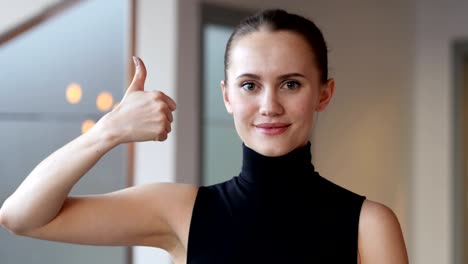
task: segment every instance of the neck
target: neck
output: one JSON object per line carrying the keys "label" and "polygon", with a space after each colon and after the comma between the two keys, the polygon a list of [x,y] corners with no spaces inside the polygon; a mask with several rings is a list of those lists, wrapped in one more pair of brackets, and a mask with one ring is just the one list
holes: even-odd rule
{"label": "neck", "polygon": [[243,144],[243,161],[241,177],[250,183],[268,183],[281,182],[283,183],[298,180],[302,177],[310,175],[311,170],[314,171],[314,167],[311,163],[311,158],[312,158],[310,150],[311,145],[309,141],[306,145],[293,150],[285,155],[274,157],[265,156],[259,153]]}

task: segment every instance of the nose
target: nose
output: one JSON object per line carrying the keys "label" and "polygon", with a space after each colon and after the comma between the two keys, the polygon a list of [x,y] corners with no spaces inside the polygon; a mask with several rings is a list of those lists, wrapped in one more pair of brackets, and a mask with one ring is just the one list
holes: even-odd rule
{"label": "nose", "polygon": [[261,115],[268,116],[275,116],[280,115],[284,113],[284,109],[278,97],[278,94],[274,91],[269,90],[271,89],[267,89],[263,90],[266,92],[262,93],[261,101],[259,111]]}

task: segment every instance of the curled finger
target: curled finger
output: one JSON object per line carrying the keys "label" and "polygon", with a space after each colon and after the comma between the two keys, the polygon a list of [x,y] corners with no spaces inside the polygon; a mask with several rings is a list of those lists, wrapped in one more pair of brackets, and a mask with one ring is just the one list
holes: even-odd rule
{"label": "curled finger", "polygon": [[172,123],[173,121],[173,116],[172,112],[168,111],[170,112],[166,114],[168,121]]}
{"label": "curled finger", "polygon": [[157,139],[156,137],[155,141],[164,141],[168,138],[168,134],[166,133],[160,133],[162,134],[158,134]]}
{"label": "curled finger", "polygon": [[165,102],[168,106],[171,111],[175,111],[176,109],[176,105],[175,101],[164,93],[165,92],[159,91],[153,91],[154,95],[154,97],[157,101],[159,99]]}
{"label": "curled finger", "polygon": [[171,123],[169,122],[168,121],[165,125],[165,130],[167,134],[171,132],[172,128],[171,127]]}

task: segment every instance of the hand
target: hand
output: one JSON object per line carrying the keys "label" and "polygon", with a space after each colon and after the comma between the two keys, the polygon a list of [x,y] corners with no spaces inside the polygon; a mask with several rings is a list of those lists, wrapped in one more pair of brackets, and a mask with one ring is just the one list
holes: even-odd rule
{"label": "hand", "polygon": [[160,91],[144,91],[144,84],[146,77],[146,69],[144,64],[140,58],[133,57],[136,67],[134,77],[123,98],[118,107],[104,117],[113,131],[119,138],[119,143],[150,141],[150,140],[161,141],[166,140],[171,130],[171,124],[173,120],[172,112],[176,110],[176,104],[171,98]]}

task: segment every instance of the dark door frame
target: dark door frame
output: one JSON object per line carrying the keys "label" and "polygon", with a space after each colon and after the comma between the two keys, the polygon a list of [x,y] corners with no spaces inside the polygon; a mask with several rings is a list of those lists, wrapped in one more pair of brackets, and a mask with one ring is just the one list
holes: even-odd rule
{"label": "dark door frame", "polygon": [[465,88],[465,84],[468,80],[464,80],[464,70],[468,62],[468,39],[461,39],[453,42],[452,49],[452,56],[453,74],[452,79],[453,95],[453,145],[454,153],[453,166],[454,170],[452,180],[452,197],[453,201],[452,205],[453,213],[452,232],[454,240],[453,255],[452,259],[454,264],[460,264],[464,263],[464,254],[468,254],[463,252],[468,238],[464,238],[465,230],[465,223],[468,219],[464,219],[465,215],[463,211],[467,210],[467,203],[464,192],[466,167],[466,162],[468,155],[465,150],[465,143],[468,131],[466,131],[464,123],[468,121],[468,116],[467,112],[468,106],[464,99],[468,92]]}

